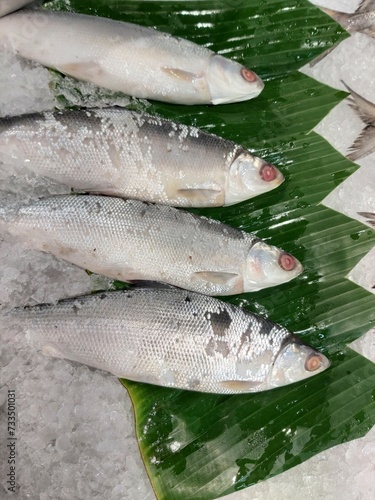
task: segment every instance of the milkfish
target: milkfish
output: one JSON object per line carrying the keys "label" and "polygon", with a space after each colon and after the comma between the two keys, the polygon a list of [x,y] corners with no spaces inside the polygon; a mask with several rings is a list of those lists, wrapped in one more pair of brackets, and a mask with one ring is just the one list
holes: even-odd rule
{"label": "milkfish", "polygon": [[173,288],[137,288],[126,291],[101,293],[62,301],[54,305],[41,305],[13,310],[10,315],[23,325],[29,339],[50,356],[64,358],[108,371],[118,377],[168,387],[195,391],[228,394],[263,391],[302,380],[325,370],[331,364],[324,355],[304,343],[285,328],[255,314],[207,296]]}
{"label": "milkfish", "polygon": [[79,190],[136,199],[183,207],[198,207],[232,205],[273,189],[283,182],[284,177],[276,167],[253,155],[247,150],[231,142],[193,127],[119,108],[109,108],[25,115],[20,117],[0,119],[0,159],[15,164],[22,164],[36,172],[59,181]]}
{"label": "milkfish", "polygon": [[31,10],[14,13],[0,20],[0,43],[21,56],[76,78],[116,91],[120,91],[132,96],[182,104],[215,104],[239,102],[259,96],[265,84],[253,71],[238,63],[228,59],[192,42],[152,29],[128,23],[93,16],[64,12],[43,11]]}
{"label": "milkfish", "polygon": [[19,209],[0,209],[0,220],[11,233],[20,237],[29,247],[51,253],[60,258],[96,273],[124,281],[143,280],[159,281],[209,295],[228,295],[258,290],[289,281],[301,273],[303,269],[299,261],[291,255],[276,247],[266,243],[254,235],[228,226],[220,222],[195,215],[167,206],[117,198],[85,195],[66,195],[42,199]]}
{"label": "milkfish", "polygon": [[0,17],[4,16],[19,9],[28,4],[32,3],[33,0],[0,0]]}

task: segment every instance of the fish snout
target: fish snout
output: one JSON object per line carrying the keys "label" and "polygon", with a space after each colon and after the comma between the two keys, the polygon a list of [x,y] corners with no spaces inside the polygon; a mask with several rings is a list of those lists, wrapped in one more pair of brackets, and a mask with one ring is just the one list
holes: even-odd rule
{"label": "fish snout", "polygon": [[306,344],[292,334],[288,340],[281,348],[274,362],[269,381],[270,386],[277,387],[297,382],[303,380],[319,373],[329,368],[331,363],[325,355]]}
{"label": "fish snout", "polygon": [[247,258],[246,265],[246,270],[244,282],[244,291],[248,292],[279,285],[290,281],[299,275],[303,272],[303,267],[299,260],[292,255],[279,248],[269,244],[263,241],[259,240],[250,248]]}
{"label": "fish snout", "polygon": [[256,156],[252,155],[249,151],[243,150],[235,159],[230,166],[226,183],[225,196],[225,206],[232,205],[254,197],[276,188],[284,181],[284,176],[275,166]]}
{"label": "fish snout", "polygon": [[207,76],[208,85],[211,96],[211,100],[213,104],[233,103],[248,100],[257,97],[262,91],[264,87],[264,83],[256,73],[236,62],[219,55],[213,55],[210,60]]}

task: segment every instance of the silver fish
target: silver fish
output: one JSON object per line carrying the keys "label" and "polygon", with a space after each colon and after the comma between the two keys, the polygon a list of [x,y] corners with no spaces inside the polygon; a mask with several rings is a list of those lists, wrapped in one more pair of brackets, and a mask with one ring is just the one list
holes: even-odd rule
{"label": "silver fish", "polygon": [[19,9],[28,4],[32,3],[33,0],[0,0],[0,17],[4,16]]}
{"label": "silver fish", "polygon": [[273,189],[282,183],[284,178],[277,168],[232,142],[192,127],[118,108],[108,108],[27,115],[19,117],[0,119],[0,159],[15,164],[22,164],[36,172],[64,183],[75,189],[183,207],[222,206],[237,203]]}
{"label": "silver fish", "polygon": [[30,339],[37,343],[47,355],[76,361],[111,372],[118,377],[169,387],[196,391],[228,394],[263,391],[302,380],[325,370],[331,364],[326,357],[297,338],[284,328],[254,314],[210,297],[174,288],[136,288],[128,291],[104,293],[65,300],[55,305],[42,305],[15,310],[9,314],[22,321]]}
{"label": "silver fish", "polygon": [[217,221],[198,216],[163,205],[155,205],[134,200],[96,196],[77,196],[67,195],[43,199],[15,211],[3,209],[0,213],[0,218],[11,233],[20,237],[32,248],[52,253],[56,256],[97,273],[124,281],[141,280],[160,281],[210,295],[228,295],[257,290],[287,282],[301,273],[303,268],[297,259],[276,247],[267,244],[252,234],[238,230]]}
{"label": "silver fish", "polygon": [[349,86],[342,82],[351,94],[351,98],[349,101],[350,105],[355,111],[359,117],[366,125],[349,149],[350,153],[346,156],[351,160],[354,161],[367,156],[375,151],[375,104],[364,98],[352,90]]}
{"label": "silver fish", "polygon": [[257,97],[264,87],[262,80],[251,70],[208,49],[186,40],[145,27],[98,17],[63,12],[41,11],[22,11],[0,19],[0,43],[25,58],[35,61],[81,80],[90,82],[115,91],[120,91],[132,96],[182,104],[216,104],[238,102]]}

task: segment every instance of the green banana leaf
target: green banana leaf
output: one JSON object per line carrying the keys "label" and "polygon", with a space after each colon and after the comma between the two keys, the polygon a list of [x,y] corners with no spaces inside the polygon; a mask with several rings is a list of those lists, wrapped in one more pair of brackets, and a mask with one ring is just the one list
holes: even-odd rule
{"label": "green banana leaf", "polygon": [[[298,334],[307,342],[325,353],[333,361],[330,369],[306,381],[263,393],[234,396],[212,395],[166,389],[123,380],[133,402],[136,416],[136,430],[143,459],[158,499],[213,499],[283,472],[327,448],[364,435],[375,423],[375,365],[345,346],[369,330],[375,320],[375,297],[346,279],[347,273],[375,244],[374,231],[320,204],[327,194],[356,170],[356,165],[345,159],[312,129],[346,94],[318,83],[298,72],[300,67],[346,36],[339,27],[316,7],[304,0],[241,0],[161,1],[155,2],[118,0],[110,1],[70,0],[70,8],[75,11],[143,24],[192,40],[251,67],[266,81],[266,89],[257,99],[243,103],[215,107],[203,106],[188,107],[155,103],[147,111],[188,124],[193,124],[238,142],[280,167],[287,180],[276,190],[251,201],[227,208],[195,211],[259,235],[293,254],[304,263],[305,272],[293,282],[259,292],[228,298],[231,302],[271,318]],[[66,2],[55,1],[48,4],[63,9]]]}

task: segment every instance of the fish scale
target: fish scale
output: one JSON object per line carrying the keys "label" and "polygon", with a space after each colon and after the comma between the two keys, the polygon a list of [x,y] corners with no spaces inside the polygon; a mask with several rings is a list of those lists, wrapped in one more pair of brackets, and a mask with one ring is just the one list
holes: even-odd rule
{"label": "fish scale", "polygon": [[[324,356],[302,342],[284,328],[254,314],[213,298],[171,287],[161,287],[154,285],[146,288],[141,287],[125,291],[104,293],[65,300],[55,305],[41,305],[11,311],[10,316],[22,322],[29,336],[48,355],[73,360],[106,370],[117,376],[143,382],[189,390],[227,394],[245,392],[257,392],[300,380],[323,370],[330,364]],[[319,361],[314,370],[306,370],[306,361],[315,356]]]}
{"label": "fish scale", "polygon": [[[39,174],[52,178],[78,190],[87,191],[178,206],[219,206],[237,203],[273,189],[282,183],[284,178],[277,168],[232,142],[192,127],[118,108],[86,110],[68,110],[61,112],[36,114],[0,119],[0,158],[11,164],[23,165]],[[270,178],[262,178],[264,168],[271,174]]]}
{"label": "fish scale", "polygon": [[274,246],[267,244],[254,235],[228,226],[220,222],[191,214],[171,207],[111,197],[66,195],[43,199],[15,210],[7,209],[0,210],[0,218],[9,232],[17,236],[30,247],[47,252],[91,271],[124,281],[141,280],[161,281],[183,288],[211,295],[227,295],[257,290],[291,280],[302,272],[302,267],[298,260]]}

